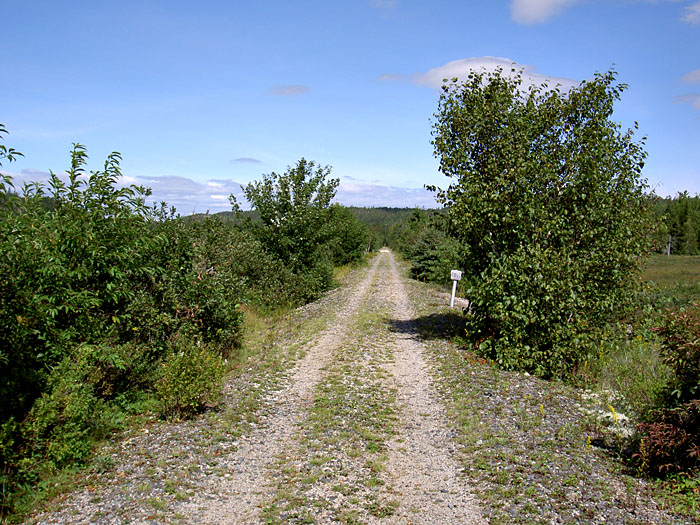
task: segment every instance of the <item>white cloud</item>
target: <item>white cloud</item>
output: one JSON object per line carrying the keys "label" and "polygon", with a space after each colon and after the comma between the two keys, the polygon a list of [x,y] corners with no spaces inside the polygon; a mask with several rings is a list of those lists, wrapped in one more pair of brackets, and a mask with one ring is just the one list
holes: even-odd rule
{"label": "white cloud", "polygon": [[413,83],[437,89],[441,87],[444,79],[457,78],[464,81],[471,71],[480,72],[494,72],[500,67],[506,75],[510,75],[513,68],[517,72],[523,70],[523,86],[526,90],[530,85],[541,85],[546,82],[551,88],[560,85],[565,92],[579,83],[571,79],[540,74],[535,72],[535,67],[519,64],[507,58],[485,56],[487,57],[475,57],[456,60],[413,77]]}
{"label": "white cloud", "polygon": [[700,24],[700,1],[686,7],[686,13],[682,20],[689,23],[694,24]]}
{"label": "white cloud", "polygon": [[245,163],[260,164],[263,163],[259,160],[254,158],[248,157],[240,157],[229,161],[232,163]]}
{"label": "white cloud", "polygon": [[511,16],[514,21],[518,23],[527,25],[541,23],[545,22],[565,9],[580,1],[581,0],[512,0],[510,8],[511,10]]}
{"label": "white cloud", "polygon": [[680,78],[681,82],[689,84],[696,83],[700,83],[700,69],[698,69],[688,73],[682,77]]}
{"label": "white cloud", "polygon": [[340,182],[335,201],[348,206],[373,207],[408,207],[435,208],[439,207],[435,200],[434,194],[422,188],[409,188],[363,183],[354,183]]}
{"label": "white cloud", "polygon": [[289,97],[293,97],[301,95],[306,93],[310,91],[310,87],[305,85],[279,85],[273,87],[268,90],[268,93],[277,96]]}

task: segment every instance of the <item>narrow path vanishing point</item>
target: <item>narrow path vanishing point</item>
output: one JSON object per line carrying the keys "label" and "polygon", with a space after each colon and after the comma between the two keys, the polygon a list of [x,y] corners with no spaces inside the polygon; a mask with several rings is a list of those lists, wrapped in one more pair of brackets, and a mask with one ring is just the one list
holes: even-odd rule
{"label": "narrow path vanishing point", "polygon": [[334,322],[313,345],[291,373],[288,387],[272,395],[276,407],[231,458],[231,475],[217,487],[218,498],[196,498],[179,510],[190,516],[189,520],[207,523],[255,523],[263,521],[260,507],[273,496],[275,488],[271,480],[274,459],[294,447],[295,434],[312,402],[314,388],[322,379],[324,371],[332,362],[334,350],[344,344],[354,317],[360,313],[373,289],[392,304],[392,323],[403,328],[394,331],[389,341],[394,358],[388,368],[387,388],[396,387],[398,395],[397,433],[388,445],[388,456],[385,475],[387,496],[398,498],[400,504],[393,515],[368,521],[390,523],[482,523],[481,514],[464,480],[459,479],[457,462],[451,455],[453,449],[445,419],[444,409],[438,401],[426,361],[412,321],[415,314],[410,304],[391,252],[383,248],[372,266]]}

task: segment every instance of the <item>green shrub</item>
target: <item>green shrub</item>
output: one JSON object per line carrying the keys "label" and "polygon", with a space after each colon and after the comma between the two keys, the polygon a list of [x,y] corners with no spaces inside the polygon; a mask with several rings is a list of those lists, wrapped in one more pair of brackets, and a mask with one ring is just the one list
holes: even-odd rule
{"label": "green shrub", "polygon": [[169,354],[161,366],[161,374],[159,379],[156,383],[156,392],[160,401],[160,412],[164,417],[173,418],[189,418],[209,406],[214,406],[220,399],[222,386],[225,370],[225,364],[219,355],[211,351],[205,346],[184,338],[177,338]]}
{"label": "green shrub", "polygon": [[[247,223],[255,235],[263,244],[268,252],[272,253],[295,273],[302,273],[305,269],[313,267],[318,257],[318,252],[329,240],[330,231],[327,226],[330,218],[330,204],[335,194],[340,179],[328,179],[332,169],[328,166],[322,167],[313,162],[302,158],[293,166],[288,167],[284,174],[272,173],[263,175],[263,180],[252,182],[242,188],[247,200],[259,214],[259,220]],[[236,211],[240,208],[234,195],[229,196]]]}
{"label": "green shrub", "polygon": [[[18,484],[38,479],[38,472],[83,461],[90,452],[92,442],[120,427],[133,402],[143,407],[156,378],[154,372],[169,350],[168,342],[177,334],[186,334],[230,356],[240,340],[242,314],[238,306],[240,286],[230,286],[238,276],[237,267],[226,264],[241,235],[216,220],[194,223],[181,220],[163,206],[150,208],[144,204],[149,191],[135,186],[118,188],[120,155],[109,155],[103,170],[85,173],[87,154],[83,146],[74,145],[67,182],[52,174],[48,185],[31,184],[15,194],[11,179],[3,174],[0,181],[0,273],[4,285],[0,289],[0,398],[4,399],[0,409],[0,470],[6,479],[2,506],[6,509]],[[0,150],[0,160],[17,154],[11,150]]]}
{"label": "green shrub", "polygon": [[411,265],[410,275],[417,280],[445,284],[451,282],[450,274],[451,270],[459,268],[459,243],[453,238],[435,227],[430,227],[421,231],[416,240],[414,245],[407,250]]}
{"label": "green shrub", "polygon": [[333,264],[339,266],[359,262],[371,246],[371,240],[368,228],[357,219],[349,209],[337,204],[330,206],[330,216],[326,227],[330,230],[327,244]]}

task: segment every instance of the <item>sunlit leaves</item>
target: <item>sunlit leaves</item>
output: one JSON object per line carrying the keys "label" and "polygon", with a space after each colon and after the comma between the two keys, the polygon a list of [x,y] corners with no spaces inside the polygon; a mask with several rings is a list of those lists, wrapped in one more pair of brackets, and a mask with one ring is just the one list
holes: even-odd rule
{"label": "sunlit leaves", "polygon": [[508,367],[521,367],[546,375],[564,373],[580,359],[583,351],[577,341],[624,309],[639,268],[639,256],[647,250],[652,228],[641,170],[646,156],[642,142],[633,141],[633,130],[622,131],[620,125],[609,118],[626,85],[616,85],[614,70],[599,75],[566,93],[543,86],[524,89],[521,76],[496,73],[471,73],[465,82],[449,82],[443,88],[433,128],[433,145],[442,171],[453,180],[447,189],[438,191],[438,200],[448,207],[453,230],[465,249],[464,270],[471,285],[472,321],[468,330],[479,347]]}

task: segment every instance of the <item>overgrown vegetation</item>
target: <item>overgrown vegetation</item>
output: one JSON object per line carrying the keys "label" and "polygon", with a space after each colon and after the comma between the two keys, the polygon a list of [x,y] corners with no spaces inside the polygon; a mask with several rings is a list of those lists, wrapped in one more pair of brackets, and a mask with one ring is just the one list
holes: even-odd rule
{"label": "overgrown vegetation", "polygon": [[[361,260],[366,248],[366,231],[346,210],[328,205],[336,186],[326,186],[324,197],[303,209],[296,200],[294,209],[279,209],[276,219],[294,221],[275,238],[270,223],[232,225],[214,217],[184,221],[165,205],[146,206],[149,189],[135,186],[120,187],[120,154],[110,154],[101,170],[86,172],[87,152],[83,145],[75,144],[66,180],[52,173],[47,187],[35,183],[16,190],[9,175],[0,178],[0,277],[4,283],[0,293],[0,365],[2,369],[0,420],[0,481],[2,488],[2,516],[8,515],[25,492],[46,476],[86,461],[95,442],[120,429],[132,414],[150,410],[169,418],[187,418],[218,402],[227,360],[237,360],[242,333],[243,305],[264,310],[286,308],[309,301],[331,286],[332,265]],[[292,188],[297,197],[307,190],[317,195],[318,183],[310,169],[315,164],[301,160]],[[2,145],[0,161],[11,161],[21,154]]]}
{"label": "overgrown vegetation", "polygon": [[696,304],[678,311],[668,311],[662,324],[656,329],[661,339],[661,351],[664,362],[671,370],[671,377],[659,394],[658,406],[638,428],[637,460],[644,469],[656,474],[664,474],[693,469],[700,465],[700,304]]}

